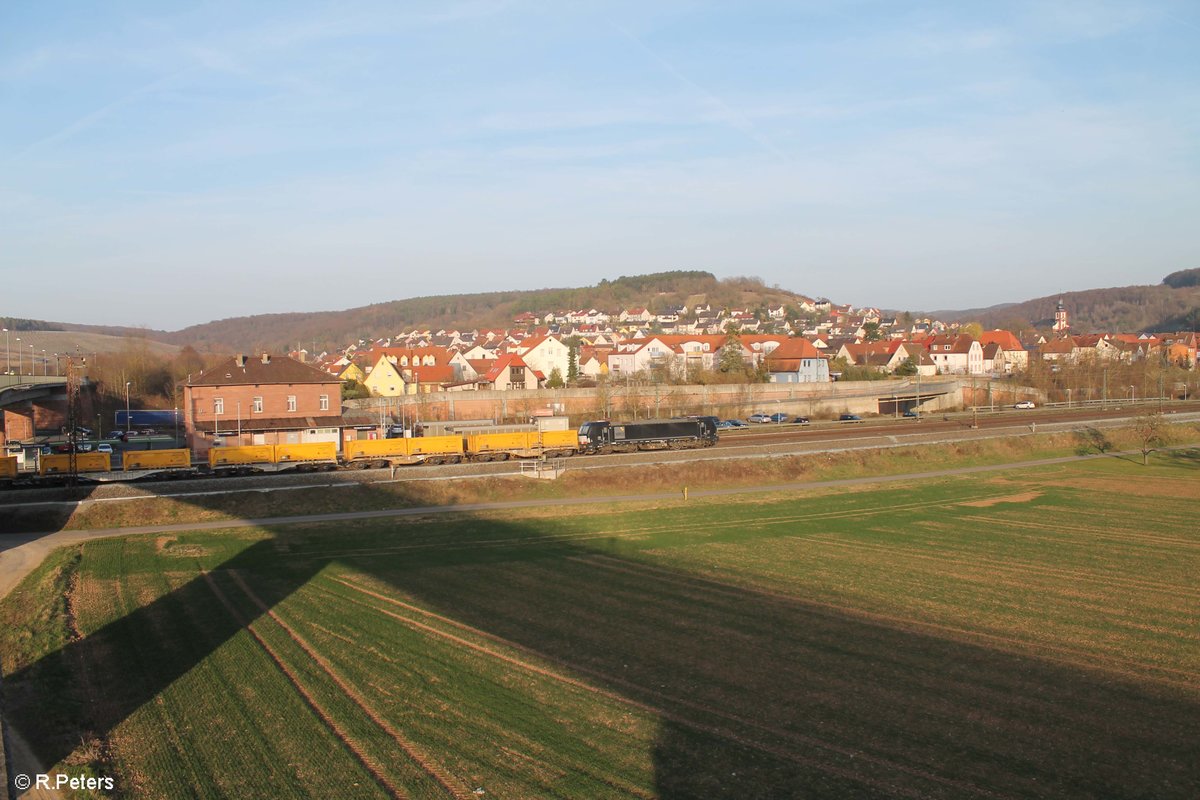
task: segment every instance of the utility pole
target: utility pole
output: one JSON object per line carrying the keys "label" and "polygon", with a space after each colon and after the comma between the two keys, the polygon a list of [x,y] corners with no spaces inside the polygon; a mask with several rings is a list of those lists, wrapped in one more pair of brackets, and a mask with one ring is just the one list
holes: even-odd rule
{"label": "utility pole", "polygon": [[[67,368],[67,411],[69,463],[68,468],[68,484],[73,486],[76,482],[78,473],[77,451],[78,435],[76,430],[80,385],[80,369],[77,369],[73,359],[68,357]],[[86,366],[86,359],[80,367]]]}
{"label": "utility pole", "polygon": [[918,360],[917,383],[917,391],[916,408],[915,408],[918,422],[920,420],[921,390],[921,377],[920,364]]}
{"label": "utility pole", "polygon": [[978,406],[975,388],[975,376],[972,374],[972,381],[971,394],[973,418],[972,426],[973,430],[978,428]]}

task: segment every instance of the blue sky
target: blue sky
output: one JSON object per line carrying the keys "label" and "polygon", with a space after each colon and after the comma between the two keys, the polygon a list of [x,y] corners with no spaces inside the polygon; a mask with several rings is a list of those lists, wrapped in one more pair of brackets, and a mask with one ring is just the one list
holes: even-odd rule
{"label": "blue sky", "polygon": [[591,284],[604,277],[672,269],[707,269],[720,276],[755,275],[786,288],[839,301],[909,309],[972,307],[1083,288],[1157,282],[1168,272],[1200,265],[1200,7],[1190,2],[1017,2],[541,3],[455,0],[441,3],[5,3],[0,16],[0,315],[169,328],[242,314],[343,308],[417,295]]}

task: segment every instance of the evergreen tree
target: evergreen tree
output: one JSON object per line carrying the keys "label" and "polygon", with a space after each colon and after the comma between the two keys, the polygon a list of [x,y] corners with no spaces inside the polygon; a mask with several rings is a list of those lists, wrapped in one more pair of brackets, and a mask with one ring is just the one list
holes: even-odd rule
{"label": "evergreen tree", "polygon": [[561,372],[558,367],[554,367],[546,381],[546,388],[562,388],[564,384],[563,378]]}
{"label": "evergreen tree", "polygon": [[719,351],[717,367],[718,371],[726,374],[744,372],[746,367],[742,352],[742,346],[740,336],[736,327],[731,326],[727,329],[725,342]]}
{"label": "evergreen tree", "polygon": [[579,376],[578,365],[578,357],[579,353],[577,344],[573,344],[569,346],[568,355],[567,382],[573,384],[577,381]]}

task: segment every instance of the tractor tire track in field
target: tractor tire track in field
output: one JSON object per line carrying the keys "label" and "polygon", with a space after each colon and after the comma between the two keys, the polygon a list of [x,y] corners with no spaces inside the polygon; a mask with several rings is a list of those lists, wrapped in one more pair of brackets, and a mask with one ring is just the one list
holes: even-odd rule
{"label": "tractor tire track in field", "polygon": [[728,728],[699,721],[670,710],[668,705],[680,706],[783,740],[789,740],[947,787],[982,796],[1002,798],[1007,796],[976,785],[906,765],[890,759],[839,745],[811,736],[766,725],[699,702],[677,697],[602,671],[551,657],[453,619],[354,584],[341,578],[333,578],[336,582],[354,591],[478,637],[561,667],[565,670],[587,674],[603,682],[622,686],[636,692],[654,697],[664,705],[654,705],[574,677],[498,651],[398,613],[350,598],[344,598],[361,606],[394,619],[416,630],[428,633],[520,669],[605,697],[699,732],[715,736],[780,758],[804,766],[875,788],[889,794],[920,798],[928,795],[918,790],[910,790],[864,775],[858,770],[846,769],[738,733]]}
{"label": "tractor tire track in field", "polygon": [[[193,786],[203,786],[203,781],[196,771],[193,761],[186,757],[187,750],[176,725],[167,710],[165,701],[161,694],[156,694],[155,699],[155,713],[168,733],[168,737],[180,763],[184,764]],[[117,603],[123,617],[127,617],[131,613],[128,595],[128,583],[124,580],[113,581]],[[143,664],[149,661],[140,637],[136,637],[127,643],[138,656],[137,663]]]}
{"label": "tractor tire track in field", "polygon": [[[1192,550],[1200,550],[1200,539],[1184,539],[1150,533],[1146,534],[1124,535],[1111,533],[1111,527],[1091,528],[1075,525],[1066,525],[1056,522],[1052,524],[1013,520],[982,515],[967,515],[960,519],[981,523],[989,526],[1006,525],[1033,531],[1043,531],[1049,533],[1080,534],[1093,539],[1100,539],[1147,548],[1159,547],[1164,548],[1171,547]],[[1028,536],[1033,539],[1050,542],[1054,537],[1046,536],[1039,537]]]}
{"label": "tractor tire track in field", "polygon": [[[600,773],[591,764],[575,762],[571,765],[571,769],[581,774],[585,774],[624,793],[647,800],[652,800],[659,796],[643,787],[613,776]],[[348,645],[364,652],[375,658],[381,657],[378,650],[310,621],[309,625],[336,639],[343,641]],[[349,601],[378,612],[375,607],[344,596],[322,587],[317,587],[313,590],[322,595],[342,602]],[[502,638],[487,634],[479,634],[506,646],[517,647]],[[534,745],[534,741],[521,736],[517,736],[528,746]],[[521,758],[535,762],[534,757],[520,752]],[[587,690],[589,694],[594,694],[593,687],[572,685]],[[337,578],[331,579],[341,583],[350,588],[358,588]],[[456,715],[466,724],[467,715],[461,712]],[[508,736],[518,735],[510,730],[504,730]],[[449,624],[455,624],[453,620],[439,617]],[[622,701],[622,705],[630,705],[622,698],[615,698]],[[439,616],[430,612],[422,612],[430,616]],[[428,633],[419,629],[418,633]]]}
{"label": "tractor tire track in field", "polygon": [[363,713],[394,741],[406,754],[415,763],[441,786],[448,793],[459,800],[471,800],[473,795],[470,789],[455,779],[432,758],[375,711],[361,694],[333,668],[332,664],[317,652],[313,646],[281,618],[274,610],[261,600],[237,570],[229,569],[228,573],[233,580],[262,613],[276,623]]}
{"label": "tractor tire track in field", "polygon": [[[427,550],[447,551],[456,550],[477,550],[509,547],[532,543],[549,545],[568,544],[597,540],[630,539],[656,535],[694,532],[695,528],[689,524],[672,524],[608,530],[601,533],[568,533],[525,536],[486,540],[470,539],[454,542],[435,541],[396,545],[382,548],[363,548],[350,550],[322,551],[307,550],[283,554],[278,557],[302,562],[322,561],[380,556]],[[929,502],[915,502],[876,508],[851,509],[839,511],[766,517],[747,516],[734,521],[706,523],[705,530],[741,530],[748,522],[763,525],[778,525],[800,522],[850,519],[933,507]],[[948,507],[957,505],[956,501],[948,501],[942,505]]]}
{"label": "tractor tire track in field", "polygon": [[[1102,664],[1107,671],[1139,680],[1149,680],[1174,687],[1193,687],[1200,683],[1200,674],[1192,671],[1111,657],[1098,657],[1094,652],[1002,635],[971,630],[949,625],[869,611],[855,607],[755,588],[756,593],[781,601],[802,604],[815,612],[821,612],[840,617],[849,616],[868,624],[889,629],[931,630],[957,641],[972,643],[980,640],[1008,645],[1012,652],[1037,654],[1042,660],[1052,661],[1080,669],[1091,669]],[[676,573],[651,565],[626,562],[601,554],[570,558],[581,563],[599,564],[618,572],[652,574],[662,581],[685,587],[702,588],[709,593],[738,596],[742,590],[699,576],[680,578]],[[1076,658],[1055,658],[1041,655],[1047,651],[1059,652]],[[1180,678],[1148,675],[1147,671],[1169,673]]]}
{"label": "tractor tire track in field", "polygon": [[282,658],[261,636],[237,609],[227,595],[222,591],[208,571],[202,571],[202,576],[218,600],[241,627],[247,631],[281,672],[299,695],[331,732],[389,795],[398,800],[407,800],[407,794],[390,781],[382,767],[366,754],[361,745],[320,704],[314,695],[305,688],[298,675],[284,662]]}
{"label": "tractor tire track in field", "polygon": [[951,566],[985,566],[994,571],[1028,575],[1032,574],[1050,578],[1064,578],[1140,590],[1167,593],[1171,595],[1200,599],[1200,592],[1188,586],[1112,575],[1105,575],[1087,571],[1048,566],[1043,564],[1010,560],[1002,560],[980,556],[965,558],[954,558],[908,552],[899,547],[872,542],[836,540],[830,535],[815,534],[811,535],[788,537],[802,541],[814,542],[829,546],[853,550],[868,550],[880,553],[889,553],[908,560],[928,561]]}

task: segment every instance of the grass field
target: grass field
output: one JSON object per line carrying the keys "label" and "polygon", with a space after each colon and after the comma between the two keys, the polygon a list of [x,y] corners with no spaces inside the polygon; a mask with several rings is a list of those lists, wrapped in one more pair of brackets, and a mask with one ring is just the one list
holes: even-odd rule
{"label": "grass field", "polygon": [[1117,459],[851,491],[767,495],[641,508],[514,512],[106,539],[59,552],[0,605],[0,640],[10,716],[49,763],[116,776],[122,794],[140,797],[1136,797],[1194,797],[1200,794],[1200,462],[1195,451],[1155,455],[1149,467]]}

